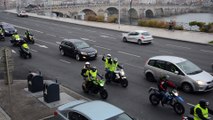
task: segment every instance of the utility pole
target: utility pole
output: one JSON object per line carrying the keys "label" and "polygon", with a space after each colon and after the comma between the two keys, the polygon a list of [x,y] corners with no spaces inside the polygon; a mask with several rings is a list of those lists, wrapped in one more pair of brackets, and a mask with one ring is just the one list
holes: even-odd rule
{"label": "utility pole", "polygon": [[119,13],[118,18],[119,30],[120,28],[120,4],[121,4],[120,0],[119,1]]}
{"label": "utility pole", "polygon": [[132,9],[131,11],[132,5],[132,0],[130,0],[130,8],[129,12],[130,16],[130,26],[132,23]]}

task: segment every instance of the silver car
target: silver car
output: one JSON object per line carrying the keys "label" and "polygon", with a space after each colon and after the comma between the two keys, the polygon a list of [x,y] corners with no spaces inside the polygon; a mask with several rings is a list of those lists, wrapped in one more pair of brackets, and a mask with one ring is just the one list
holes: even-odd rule
{"label": "silver car", "polygon": [[145,65],[144,70],[145,75],[147,80],[150,81],[154,81],[159,80],[160,77],[168,75],[169,76],[169,80],[173,82],[176,86],[182,88],[184,92],[201,91],[209,91],[213,89],[213,76],[210,75],[210,74],[203,70],[198,67],[198,66],[191,62],[186,59],[178,57],[172,56],[157,56],[150,58]]}
{"label": "silver car", "polygon": [[56,112],[53,114],[56,116],[61,120],[135,120],[132,118],[119,108],[113,105],[103,101],[97,100],[93,101],[77,100],[76,100],[63,105],[57,108]]}

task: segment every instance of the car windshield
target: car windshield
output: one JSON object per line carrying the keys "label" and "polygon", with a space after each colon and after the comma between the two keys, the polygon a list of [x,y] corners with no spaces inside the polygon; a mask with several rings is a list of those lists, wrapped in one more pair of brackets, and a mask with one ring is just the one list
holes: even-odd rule
{"label": "car windshield", "polygon": [[203,71],[198,67],[198,66],[193,63],[189,61],[186,61],[182,62],[176,64],[188,75],[192,75],[197,74]]}
{"label": "car windshield", "polygon": [[149,36],[151,35],[147,32],[142,32],[144,33],[140,33],[145,36]]}
{"label": "car windshield", "polygon": [[133,118],[132,118],[128,115],[124,113],[117,115],[111,118],[105,120],[133,120]]}
{"label": "car windshield", "polygon": [[83,42],[75,42],[75,46],[80,49],[89,48],[90,47],[87,43]]}

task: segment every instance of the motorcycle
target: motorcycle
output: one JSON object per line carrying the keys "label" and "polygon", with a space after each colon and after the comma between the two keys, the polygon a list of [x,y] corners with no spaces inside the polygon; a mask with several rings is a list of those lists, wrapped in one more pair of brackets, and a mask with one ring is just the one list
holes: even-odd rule
{"label": "motorcycle", "polygon": [[33,34],[29,34],[29,36],[28,38],[25,34],[24,40],[28,43],[34,44],[35,42]]}
{"label": "motorcycle", "polygon": [[0,40],[5,41],[4,33],[0,33]]}
{"label": "motorcycle", "polygon": [[108,83],[112,82],[121,84],[122,87],[126,88],[128,85],[128,81],[125,75],[125,73],[122,67],[121,69],[117,69],[114,73],[115,78],[114,76],[113,78],[115,79],[111,79],[110,80],[109,75],[108,76],[106,72],[105,77],[107,79],[106,83]]}
{"label": "motorcycle", "polygon": [[29,49],[23,48],[23,50],[19,50],[20,57],[27,59],[28,58],[32,58],[32,54],[30,53]]}
{"label": "motorcycle", "polygon": [[103,80],[98,80],[97,84],[93,83],[96,81],[89,81],[92,83],[89,85],[88,81],[84,81],[82,85],[82,88],[85,93],[89,93],[89,92],[93,94],[98,94],[99,92],[100,97],[103,99],[107,99],[108,95],[108,94],[105,88],[104,89],[105,81]]}
{"label": "motorcycle", "polygon": [[[170,105],[178,115],[183,115],[185,111],[185,109],[183,105],[184,99],[183,101],[182,97],[179,96],[177,90],[173,89],[173,90],[169,92],[169,95],[167,99],[167,103],[164,104],[169,105]],[[157,88],[151,87],[149,89],[150,96],[149,94],[149,99],[152,105],[156,106],[161,102],[162,102],[163,95],[160,92]]]}

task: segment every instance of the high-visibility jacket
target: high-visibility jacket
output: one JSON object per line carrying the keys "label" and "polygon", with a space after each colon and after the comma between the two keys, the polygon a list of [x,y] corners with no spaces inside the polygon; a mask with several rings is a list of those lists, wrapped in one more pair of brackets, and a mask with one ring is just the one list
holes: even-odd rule
{"label": "high-visibility jacket", "polygon": [[208,108],[204,109],[199,105],[201,104],[197,104],[194,108],[194,120],[201,120],[198,115],[197,116],[196,109],[199,108],[200,109],[202,113],[205,118],[208,118]]}
{"label": "high-visibility jacket", "polygon": [[1,27],[0,29],[0,33],[3,33],[3,29]]}
{"label": "high-visibility jacket", "polygon": [[110,66],[109,61],[106,57],[105,62],[105,68],[108,69],[109,69]]}
{"label": "high-visibility jacket", "polygon": [[22,47],[26,49],[29,49],[29,46],[25,43],[21,45],[23,46]]}
{"label": "high-visibility jacket", "polygon": [[115,63],[113,62],[111,66],[110,64],[110,71],[113,72],[117,69],[118,63],[119,62]]}
{"label": "high-visibility jacket", "polygon": [[91,70],[89,72],[89,81],[96,80],[97,80],[97,69],[95,72]]}
{"label": "high-visibility jacket", "polygon": [[16,40],[20,40],[20,36],[17,34],[16,34],[12,36],[14,40],[15,39]]}

